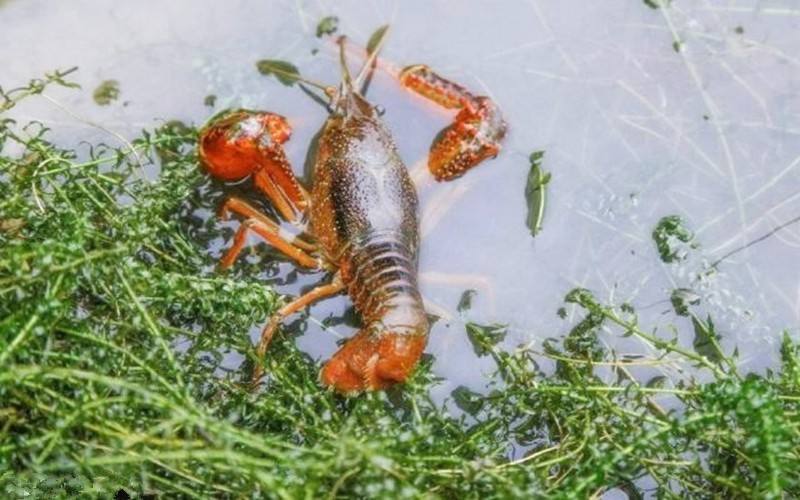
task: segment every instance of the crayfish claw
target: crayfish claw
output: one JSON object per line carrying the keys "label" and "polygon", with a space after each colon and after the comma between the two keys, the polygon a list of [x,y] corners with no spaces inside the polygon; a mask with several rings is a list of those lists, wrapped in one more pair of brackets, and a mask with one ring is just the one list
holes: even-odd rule
{"label": "crayfish claw", "polygon": [[367,390],[380,390],[405,381],[411,374],[426,345],[427,336],[391,333],[371,334],[365,329],[352,338],[326,363],[321,372],[321,379],[324,384],[346,394],[352,394]]}
{"label": "crayfish claw", "polygon": [[431,148],[428,165],[433,176],[439,181],[445,181],[457,178],[486,159],[496,157],[501,148],[500,144],[505,135],[507,127],[496,105],[488,97],[476,97],[473,106],[464,107],[456,117],[454,122],[438,135]]}

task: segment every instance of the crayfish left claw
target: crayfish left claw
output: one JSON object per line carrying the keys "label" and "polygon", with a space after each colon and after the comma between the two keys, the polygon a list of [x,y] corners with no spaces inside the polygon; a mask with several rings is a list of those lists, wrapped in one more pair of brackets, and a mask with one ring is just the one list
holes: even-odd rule
{"label": "crayfish left claw", "polygon": [[500,150],[500,144],[506,133],[507,127],[498,108],[491,99],[485,96],[475,96],[465,88],[438,75],[425,65],[416,65],[405,68],[399,75],[400,82],[405,87],[445,108],[460,110],[456,116],[454,122],[440,133],[434,141],[431,148],[428,165],[433,176],[439,181],[457,178],[486,159],[496,156]]}
{"label": "crayfish left claw", "polygon": [[506,126],[495,104],[488,97],[477,97],[474,104],[464,108],[457,115],[454,122],[443,131],[434,142],[431,148],[428,165],[431,173],[438,181],[451,180],[460,176],[486,159],[495,157],[501,149],[500,143],[506,132]]}

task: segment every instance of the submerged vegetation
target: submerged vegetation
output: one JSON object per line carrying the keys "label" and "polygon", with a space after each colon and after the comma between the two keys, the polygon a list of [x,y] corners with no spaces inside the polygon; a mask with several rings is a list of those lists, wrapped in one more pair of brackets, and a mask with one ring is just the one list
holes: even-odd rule
{"label": "submerged vegetation", "polygon": [[334,16],[327,16],[319,21],[316,28],[316,35],[319,39],[324,35],[331,35],[337,31],[339,23],[338,17]]}
{"label": "submerged vegetation", "polygon": [[[263,323],[280,298],[253,273],[218,274],[206,246],[210,239],[231,235],[195,213],[196,207],[213,208],[213,187],[197,166],[194,150],[195,129],[172,122],[117,149],[103,145],[66,149],[49,142],[47,129],[39,123],[17,123],[0,115],[0,460],[0,490],[5,498],[31,495],[108,497],[121,488],[132,495],[259,497],[504,497],[534,494],[580,498],[616,489],[634,499],[643,493],[666,497],[776,497],[800,495],[800,347],[784,335],[779,369],[760,376],[738,372],[735,354],[722,351],[711,321],[699,316],[697,299],[684,289],[672,294],[677,325],[688,315],[704,334],[701,348],[679,341],[677,331],[655,331],[640,323],[632,306],[602,303],[585,289],[569,292],[564,305],[579,318],[566,335],[544,341],[542,352],[504,345],[505,327],[467,323],[466,332],[478,356],[492,357],[497,369],[485,394],[461,387],[452,392],[453,405],[434,402],[429,390],[438,383],[429,360],[403,388],[346,399],[323,389],[317,382],[318,365],[284,336],[269,349],[267,382],[255,393],[246,384],[254,350],[246,331]],[[2,112],[51,83],[67,83],[57,74],[0,95]],[[647,357],[621,356],[606,347],[603,337],[630,336],[647,346]],[[662,256],[678,255],[668,245],[686,241],[671,224],[657,247]],[[665,376],[658,369],[663,366],[692,367],[695,375]],[[247,359],[244,366],[229,368],[224,359],[234,351]]]}
{"label": "submerged vegetation", "polygon": [[120,94],[119,83],[117,80],[105,80],[99,84],[99,86],[93,91],[93,99],[98,105],[105,106],[110,104],[118,99]]}
{"label": "submerged vegetation", "polygon": [[660,219],[652,233],[652,238],[656,245],[661,260],[665,263],[672,263],[678,261],[683,260],[688,252],[686,247],[693,248],[697,245],[692,242],[694,235],[685,226],[680,216],[676,215],[670,215]]}
{"label": "submerged vegetation", "polygon": [[544,215],[546,203],[546,190],[551,178],[551,173],[543,171],[541,164],[544,158],[544,151],[535,151],[529,156],[530,168],[527,180],[525,191],[526,202],[528,206],[528,212],[526,222],[532,236],[536,236],[542,229]]}

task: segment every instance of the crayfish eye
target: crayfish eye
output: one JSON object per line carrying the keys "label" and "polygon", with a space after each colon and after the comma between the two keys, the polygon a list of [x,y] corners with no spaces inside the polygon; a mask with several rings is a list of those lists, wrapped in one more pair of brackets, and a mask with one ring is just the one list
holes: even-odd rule
{"label": "crayfish eye", "polygon": [[224,181],[235,181],[243,179],[259,168],[264,162],[291,134],[291,128],[284,117],[273,113],[247,110],[236,110],[220,115],[213,119],[201,130],[199,140],[199,155],[203,166],[213,176]]}

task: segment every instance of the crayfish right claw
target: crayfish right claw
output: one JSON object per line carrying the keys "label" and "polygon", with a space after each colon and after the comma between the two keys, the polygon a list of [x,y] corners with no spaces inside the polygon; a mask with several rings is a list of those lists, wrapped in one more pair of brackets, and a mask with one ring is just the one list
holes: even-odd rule
{"label": "crayfish right claw", "polygon": [[376,335],[365,329],[352,338],[326,363],[321,372],[321,379],[324,385],[329,386],[344,394],[352,394],[367,390],[380,390],[405,381],[409,377],[422,354],[427,341],[426,335],[387,333]]}

